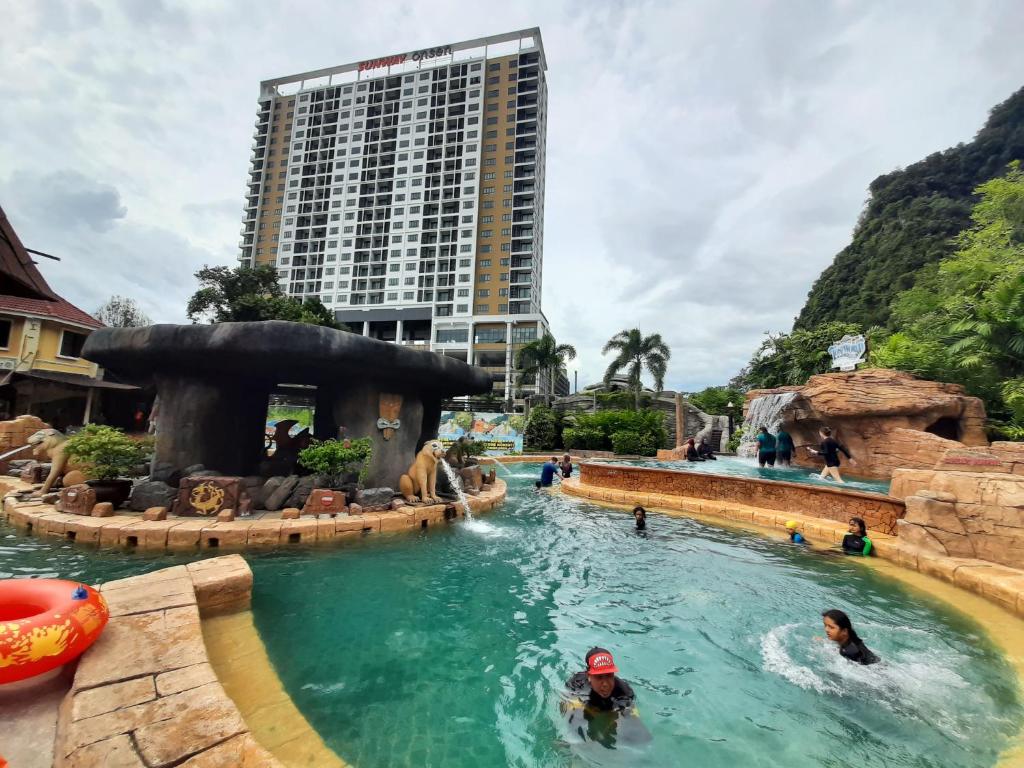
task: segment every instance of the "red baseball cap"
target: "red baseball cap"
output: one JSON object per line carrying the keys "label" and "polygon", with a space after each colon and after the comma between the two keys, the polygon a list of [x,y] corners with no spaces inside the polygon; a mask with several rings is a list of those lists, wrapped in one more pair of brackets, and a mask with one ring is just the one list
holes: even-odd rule
{"label": "red baseball cap", "polygon": [[601,651],[591,655],[588,660],[588,674],[595,675],[613,674],[619,671],[614,662],[612,655],[606,651]]}

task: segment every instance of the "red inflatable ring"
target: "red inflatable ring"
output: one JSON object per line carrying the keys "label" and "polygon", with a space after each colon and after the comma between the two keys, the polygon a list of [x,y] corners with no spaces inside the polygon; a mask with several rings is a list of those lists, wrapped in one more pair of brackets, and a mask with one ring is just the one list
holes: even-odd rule
{"label": "red inflatable ring", "polygon": [[0,684],[23,680],[54,669],[78,657],[98,638],[109,618],[109,612],[103,596],[91,587],[68,581],[52,579],[0,579]]}

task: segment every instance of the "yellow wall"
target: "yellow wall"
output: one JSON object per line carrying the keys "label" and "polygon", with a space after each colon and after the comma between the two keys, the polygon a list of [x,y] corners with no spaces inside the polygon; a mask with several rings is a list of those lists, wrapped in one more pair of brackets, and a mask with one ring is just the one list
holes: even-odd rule
{"label": "yellow wall", "polygon": [[[270,127],[264,160],[264,181],[261,191],[261,203],[260,214],[257,219],[253,255],[253,264],[274,264],[278,254],[272,253],[272,248],[281,246],[281,242],[273,242],[273,235],[280,235],[282,231],[274,228],[275,224],[280,225],[284,214],[276,214],[275,211],[284,209],[287,204],[287,179],[278,179],[279,173],[287,170],[287,166],[280,166],[281,160],[287,160],[290,154],[290,141],[293,118],[287,118],[287,112],[295,110],[294,104],[295,96],[275,98],[272,107]],[[277,192],[278,184],[285,184],[285,191]],[[255,248],[261,248],[264,252],[257,256]],[[282,197],[286,200],[280,204],[276,202],[278,197]],[[263,230],[258,229],[261,223],[266,225]],[[280,115],[278,120],[274,122],[275,115]],[[271,138],[275,139],[275,143],[270,145]],[[274,168],[267,167],[273,161]],[[294,106],[288,107],[289,102]]]}
{"label": "yellow wall", "polygon": [[[511,219],[512,207],[503,208],[503,200],[513,198],[513,193],[503,191],[505,185],[514,185],[514,179],[505,179],[505,171],[513,171],[513,163],[505,163],[506,157],[514,158],[515,149],[506,149],[506,144],[515,142],[515,136],[506,136],[506,129],[515,127],[514,116],[517,109],[506,107],[509,101],[516,102],[516,94],[508,95],[509,88],[515,89],[516,81],[509,78],[519,71],[513,64],[519,59],[517,55],[488,60],[485,67],[483,86],[485,95],[481,129],[482,152],[479,179],[479,212],[476,272],[473,289],[474,314],[507,314],[499,311],[499,304],[509,304],[509,297],[500,295],[501,289],[508,289],[510,283],[501,281],[501,274],[509,275],[509,266],[501,266],[501,258],[510,259],[510,252],[500,250],[503,243],[511,243],[511,235],[503,236],[502,230],[511,230],[512,222],[502,220],[506,215]],[[481,289],[490,290],[489,298],[480,298],[478,294]],[[497,117],[497,125],[486,125],[489,117]],[[500,64],[499,71],[490,71],[490,65]],[[497,90],[496,97],[488,97],[487,92]],[[491,138],[487,137],[489,131],[495,131],[497,135]],[[481,262],[490,259],[490,266],[482,266]],[[497,105],[496,111],[488,111],[490,105]],[[483,253],[485,245],[490,247],[490,253]],[[497,75],[498,83],[488,83]],[[494,150],[487,151],[487,145],[494,145]],[[487,165],[488,160],[495,160],[495,165]],[[495,178],[484,180],[492,172]],[[485,194],[484,190],[491,188],[495,191]],[[493,203],[491,208],[483,207],[488,202]],[[490,236],[483,236],[486,231],[491,231]]]}
{"label": "yellow wall", "polygon": [[11,329],[8,346],[5,348],[0,348],[0,357],[7,358],[17,358],[22,339],[24,322],[22,317],[8,315],[0,315],[0,319],[11,320]]}
{"label": "yellow wall", "polygon": [[37,351],[31,367],[35,369],[65,372],[90,376],[96,376],[97,366],[93,363],[80,358],[65,358],[58,355],[63,329],[88,336],[90,330],[65,325],[51,321],[43,320]]}

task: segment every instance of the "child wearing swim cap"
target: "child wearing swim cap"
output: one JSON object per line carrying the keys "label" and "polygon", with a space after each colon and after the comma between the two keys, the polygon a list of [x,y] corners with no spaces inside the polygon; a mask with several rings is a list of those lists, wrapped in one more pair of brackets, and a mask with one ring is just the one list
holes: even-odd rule
{"label": "child wearing swim cap", "polygon": [[791,542],[795,544],[807,544],[808,542],[798,530],[798,522],[791,520],[786,522],[785,527],[787,528]]}

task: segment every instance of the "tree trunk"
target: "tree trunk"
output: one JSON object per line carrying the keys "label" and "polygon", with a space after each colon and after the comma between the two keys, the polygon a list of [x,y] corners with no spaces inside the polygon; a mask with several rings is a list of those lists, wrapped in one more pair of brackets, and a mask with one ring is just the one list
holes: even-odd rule
{"label": "tree trunk", "polygon": [[635,402],[635,410],[639,413],[640,407],[640,386],[638,385],[634,388]]}

